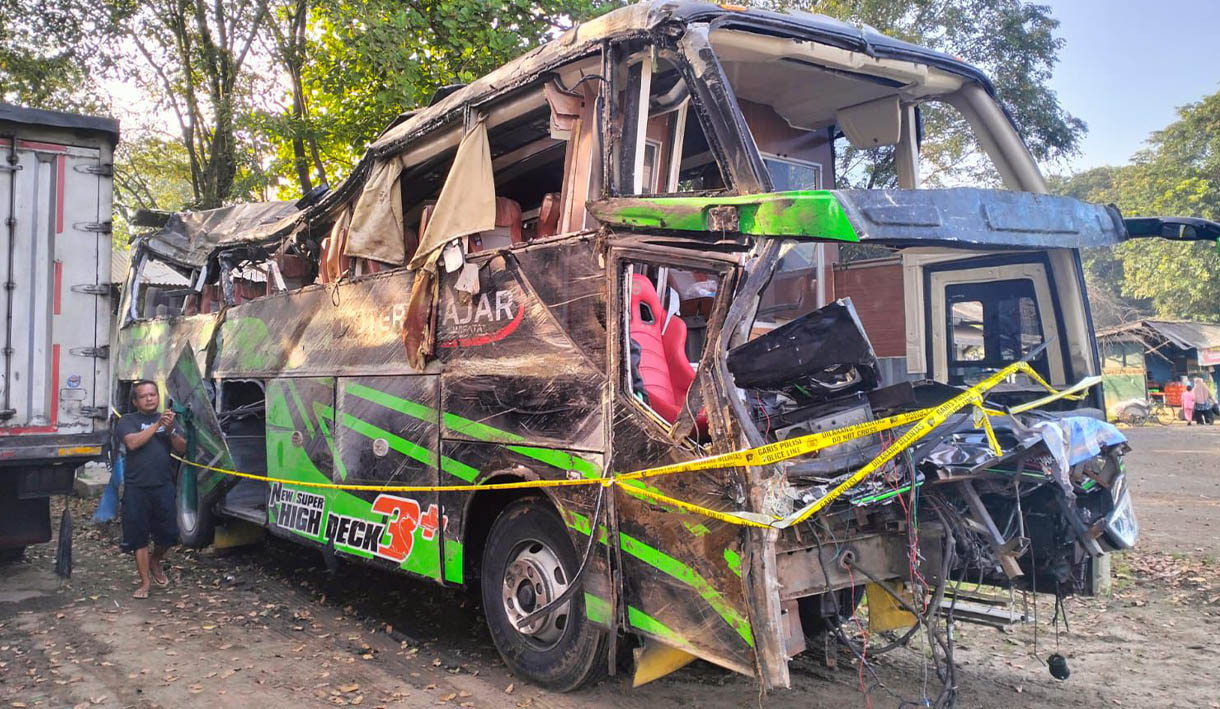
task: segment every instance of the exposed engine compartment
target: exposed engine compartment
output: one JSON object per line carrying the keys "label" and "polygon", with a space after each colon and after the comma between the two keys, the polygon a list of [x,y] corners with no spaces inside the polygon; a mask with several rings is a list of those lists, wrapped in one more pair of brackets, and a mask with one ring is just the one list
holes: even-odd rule
{"label": "exposed engine compartment", "polygon": [[[869,585],[884,589],[912,613],[908,637],[944,613],[947,587],[967,583],[1064,595],[1092,593],[1091,565],[1106,552],[1133,547],[1138,531],[1124,475],[1125,437],[1091,410],[1028,410],[1016,414],[1011,392],[1001,400],[985,399],[986,416],[975,406],[950,414],[929,433],[843,493],[818,514],[786,530],[779,543],[779,572],[783,601],[796,604],[806,640],[824,632],[850,645],[843,628]],[[937,406],[967,390],[934,382],[904,382],[881,388],[878,363],[849,298],[804,315],[728,353],[728,366],[749,405],[753,422],[768,443],[860,424]],[[822,498],[891,446],[906,427],[896,427],[851,439],[781,464],[785,473],[770,513],[782,516]],[[951,665],[951,645],[944,632],[938,644]]]}

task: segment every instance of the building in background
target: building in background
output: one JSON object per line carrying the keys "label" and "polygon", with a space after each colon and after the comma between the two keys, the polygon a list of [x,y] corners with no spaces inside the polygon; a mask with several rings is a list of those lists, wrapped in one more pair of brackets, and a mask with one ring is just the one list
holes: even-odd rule
{"label": "building in background", "polygon": [[1100,353],[1103,361],[1103,387],[1109,414],[1119,402],[1137,398],[1164,397],[1166,404],[1180,407],[1180,394],[1186,378],[1205,377],[1215,390],[1220,362],[1220,324],[1184,321],[1142,320],[1118,326],[1099,330],[1097,334]]}

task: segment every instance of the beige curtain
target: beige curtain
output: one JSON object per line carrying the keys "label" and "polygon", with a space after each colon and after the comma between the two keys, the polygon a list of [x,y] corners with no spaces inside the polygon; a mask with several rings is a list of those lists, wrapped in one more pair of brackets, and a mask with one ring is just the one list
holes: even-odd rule
{"label": "beige curtain", "polygon": [[366,258],[393,264],[403,264],[405,257],[403,218],[399,180],[402,170],[401,160],[396,157],[376,162],[357,202],[352,216],[346,245],[343,254],[350,257]]}
{"label": "beige curtain", "polygon": [[458,237],[494,229],[496,209],[494,180],[485,120],[481,119],[465,135],[457,150],[453,165],[449,173],[415,255],[409,267],[414,269],[435,264],[434,256],[443,245]]}

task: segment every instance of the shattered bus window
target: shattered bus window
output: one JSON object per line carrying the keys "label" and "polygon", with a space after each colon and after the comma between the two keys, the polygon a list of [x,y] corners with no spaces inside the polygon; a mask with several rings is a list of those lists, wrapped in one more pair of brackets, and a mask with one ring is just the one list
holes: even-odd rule
{"label": "shattered bus window", "polygon": [[956,301],[952,302],[951,319],[949,325],[951,336],[950,345],[952,349],[954,363],[981,361],[985,359],[983,319],[983,305],[981,301],[973,300],[969,301]]}
{"label": "shattered bus window", "polygon": [[771,280],[763,290],[750,334],[752,339],[763,335],[823,305],[826,296],[824,286],[825,278],[821,273],[826,270],[826,246],[809,242],[796,243],[790,242],[784,245],[785,250]]}
{"label": "shattered bus window", "polygon": [[691,93],[685,80],[675,64],[679,59],[668,53],[660,53],[655,57],[646,52],[628,58],[621,73],[624,89],[619,98],[623,111],[616,119],[624,136],[618,154],[620,182],[623,194],[656,194],[721,190],[725,184],[697,111],[693,107]]}

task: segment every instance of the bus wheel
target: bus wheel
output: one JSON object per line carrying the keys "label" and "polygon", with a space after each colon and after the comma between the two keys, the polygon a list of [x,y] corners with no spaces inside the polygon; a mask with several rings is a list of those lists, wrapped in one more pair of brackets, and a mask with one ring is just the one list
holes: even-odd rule
{"label": "bus wheel", "polygon": [[558,597],[568,588],[580,562],[561,519],[544,499],[532,497],[515,502],[504,509],[493,524],[483,554],[481,585],[484,611],[492,638],[504,661],[514,674],[551,690],[570,692],[595,677],[605,665],[605,632],[586,618],[583,595],[578,591],[554,611],[519,628],[519,620]]}
{"label": "bus wheel", "polygon": [[180,541],[183,545],[194,548],[204,548],[213,542],[215,525],[211,507],[198,493],[195,475],[180,473],[177,480],[175,509]]}

